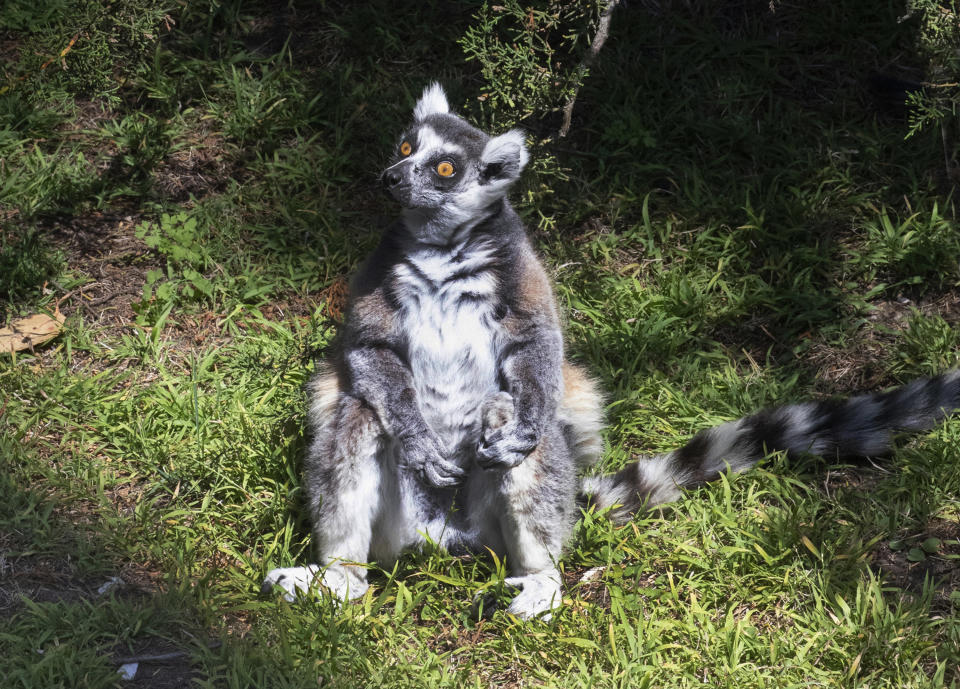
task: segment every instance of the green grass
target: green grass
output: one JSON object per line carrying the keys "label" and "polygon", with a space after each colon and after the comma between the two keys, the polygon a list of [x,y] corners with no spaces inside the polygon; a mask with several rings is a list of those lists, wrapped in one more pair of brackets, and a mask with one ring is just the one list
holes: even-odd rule
{"label": "green grass", "polygon": [[[370,594],[349,606],[322,600],[292,604],[256,593],[266,570],[310,559],[309,531],[299,484],[306,379],[334,336],[343,282],[397,211],[377,189],[376,176],[423,83],[438,77],[468,113],[507,122],[512,114],[487,112],[483,69],[460,48],[476,4],[424,3],[416,14],[397,3],[138,3],[136,34],[112,22],[86,34],[63,59],[41,69],[99,9],[100,3],[62,2],[57,13],[17,2],[0,12],[0,51],[12,57],[0,80],[0,296],[5,320],[55,306],[69,316],[62,336],[40,349],[0,360],[0,685],[14,687],[124,687],[115,670],[121,657],[181,651],[178,661],[140,666],[142,686],[259,687],[354,686],[761,687],[939,687],[960,685],[960,423],[956,418],[900,447],[879,466],[792,465],[773,455],[756,470],[692,492],[663,511],[615,529],[600,515],[584,514],[564,559],[567,605],[548,623],[523,623],[471,601],[505,599],[503,561],[455,557],[433,550],[404,557],[392,571],[374,570]],[[604,471],[638,454],[675,448],[701,429],[772,404],[882,387],[960,366],[960,234],[940,130],[926,128],[905,141],[910,122],[878,110],[865,84],[871,70],[924,68],[927,58],[919,29],[898,3],[631,3],[614,17],[613,34],[579,94],[570,137],[543,142],[558,124],[549,111],[520,122],[537,141],[534,164],[514,196],[552,274],[566,321],[569,353],[599,377],[609,401]],[[100,596],[96,589],[114,575],[127,584]]]}

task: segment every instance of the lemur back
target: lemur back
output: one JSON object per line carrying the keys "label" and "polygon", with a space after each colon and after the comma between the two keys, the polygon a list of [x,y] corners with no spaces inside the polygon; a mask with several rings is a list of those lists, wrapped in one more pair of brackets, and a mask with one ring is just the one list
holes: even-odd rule
{"label": "lemur back", "polygon": [[724,470],[743,471],[773,450],[835,454],[877,454],[889,448],[892,431],[924,429],[960,405],[960,373],[915,382],[896,392],[858,397],[847,402],[788,405],[703,431],[674,453],[637,460],[613,475],[579,479],[577,474],[600,457],[603,401],[590,377],[564,359],[562,336],[551,284],[505,194],[529,160],[521,132],[514,130],[492,137],[451,113],[442,89],[435,84],[426,89],[414,109],[414,121],[398,141],[394,159],[381,180],[404,210],[354,277],[338,350],[310,382],[309,424],[313,438],[304,463],[304,478],[319,563],[271,570],[263,587],[281,586],[291,601],[298,592],[321,588],[341,599],[360,597],[368,588],[366,562],[388,562],[429,540],[453,550],[492,551],[505,558],[513,574],[506,582],[520,590],[507,610],[526,619],[547,613],[561,602],[561,579],[556,565],[581,506],[592,505],[623,521],[641,509],[676,499],[682,488],[711,480]]}

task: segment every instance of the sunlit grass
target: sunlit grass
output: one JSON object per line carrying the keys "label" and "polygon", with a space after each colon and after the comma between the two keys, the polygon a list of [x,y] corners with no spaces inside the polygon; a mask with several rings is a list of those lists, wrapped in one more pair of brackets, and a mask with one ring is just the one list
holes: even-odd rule
{"label": "sunlit grass", "polygon": [[[0,632],[3,687],[116,687],[118,658],[174,648],[187,656],[140,670],[212,687],[386,686],[739,687],[763,686],[940,687],[960,682],[960,600],[953,589],[960,552],[960,423],[952,419],[875,466],[792,465],[774,455],[748,475],[726,477],[620,529],[592,512],[582,517],[563,563],[566,605],[547,623],[521,623],[487,604],[505,600],[503,560],[454,557],[434,549],[374,567],[367,596],[342,607],[329,599],[294,603],[257,593],[266,570],[309,561],[311,551],[299,475],[303,447],[304,383],[334,336],[345,280],[396,211],[376,190],[375,177],[418,89],[438,76],[469,99],[481,90],[455,42],[462,31],[443,7],[424,4],[436,32],[402,6],[383,3],[303,10],[292,40],[256,33],[273,16],[234,2],[189,11],[108,103],[65,100],[62,87],[42,89],[29,80],[0,95],[0,292],[5,317],[62,302],[69,316],[64,334],[41,350],[0,359],[0,607],[8,622]],[[857,79],[898,56],[912,37],[892,7],[824,3],[815,9],[631,3],[616,17],[613,36],[580,94],[571,137],[536,151],[542,162],[515,196],[555,282],[566,325],[568,353],[595,373],[607,394],[609,427],[601,470],[615,469],[639,454],[675,448],[697,431],[768,405],[899,382],[960,365],[956,319],[960,248],[953,198],[943,189],[940,135],[903,140],[907,124],[878,116]],[[99,596],[96,589],[114,575],[127,585]]]}

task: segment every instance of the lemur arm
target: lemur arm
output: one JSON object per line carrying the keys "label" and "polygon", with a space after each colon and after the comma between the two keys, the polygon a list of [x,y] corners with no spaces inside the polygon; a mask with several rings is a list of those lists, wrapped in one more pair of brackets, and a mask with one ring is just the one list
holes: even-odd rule
{"label": "lemur arm", "polygon": [[402,460],[428,482],[437,486],[455,485],[465,474],[464,470],[446,459],[443,443],[427,423],[420,412],[410,370],[401,355],[400,341],[392,332],[393,314],[380,289],[357,299],[352,305],[348,322],[351,326],[347,334],[343,359],[348,376],[351,393],[369,405],[377,415],[386,434],[398,442],[402,451]]}
{"label": "lemur arm", "polygon": [[425,431],[427,425],[416,404],[416,396],[409,370],[388,342],[366,342],[350,348],[345,353],[345,362],[349,375],[351,392],[368,404],[376,413],[387,435],[398,439],[408,435]]}
{"label": "lemur arm", "polygon": [[514,400],[516,421],[520,426],[536,430],[538,438],[543,431],[544,423],[555,416],[562,385],[561,371],[563,362],[562,339],[559,331],[555,327],[545,324],[527,327],[524,340],[517,342],[501,363],[501,376]]}
{"label": "lemur arm", "polygon": [[529,249],[520,256],[518,280],[511,291],[514,301],[502,323],[511,341],[501,354],[500,371],[502,386],[513,399],[513,418],[501,427],[485,430],[478,451],[478,460],[482,466],[516,466],[539,444],[547,422],[555,416],[562,389],[563,342],[551,288],[542,268]]}

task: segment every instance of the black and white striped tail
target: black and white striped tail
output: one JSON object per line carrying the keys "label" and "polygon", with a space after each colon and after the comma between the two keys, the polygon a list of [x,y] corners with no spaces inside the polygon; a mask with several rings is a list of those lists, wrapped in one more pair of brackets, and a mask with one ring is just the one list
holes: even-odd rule
{"label": "black and white striped tail", "polygon": [[773,408],[699,432],[684,446],[667,454],[644,458],[611,475],[584,478],[582,489],[586,503],[601,509],[611,507],[610,518],[622,522],[644,507],[651,507],[675,500],[684,488],[710,481],[726,470],[738,472],[748,469],[770,452],[777,450],[841,458],[878,456],[889,452],[894,434],[903,431],[919,431],[927,429],[960,406],[960,370],[937,377],[917,380],[888,392],[858,396],[849,399],[806,403]]}

